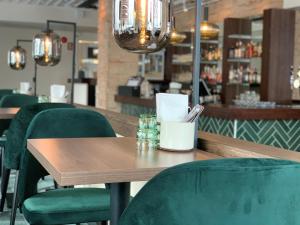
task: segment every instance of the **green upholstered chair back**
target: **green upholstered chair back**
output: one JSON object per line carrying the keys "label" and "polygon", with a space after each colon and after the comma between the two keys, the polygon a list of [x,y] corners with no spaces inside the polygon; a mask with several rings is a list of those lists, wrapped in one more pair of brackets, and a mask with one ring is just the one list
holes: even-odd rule
{"label": "green upholstered chair back", "polygon": [[0,101],[2,97],[6,95],[10,95],[13,94],[13,90],[11,89],[0,89]]}
{"label": "green upholstered chair back", "polygon": [[[6,94],[2,96],[0,91],[0,108],[19,107],[20,107],[31,104],[37,103],[38,101],[37,97],[19,94],[10,94],[8,95]],[[6,119],[8,120],[1,120],[0,123],[0,135],[7,129],[8,129],[11,119]],[[8,94],[9,90],[4,90],[3,93],[7,92]]]}
{"label": "green upholstered chair back", "polygon": [[13,94],[11,95],[6,95],[1,98],[0,103],[0,107],[4,108],[15,107],[21,107],[27,105],[34,104],[38,102],[38,98],[36,96],[32,96],[21,94]]}
{"label": "green upholstered chair back", "polygon": [[201,161],[182,165],[166,170],[147,183],[132,201],[121,217],[119,225],[283,225],[300,224],[300,194],[299,190],[300,184],[300,164],[294,162],[288,161],[268,159],[221,159],[219,160]]}
{"label": "green upholstered chair back", "polygon": [[74,108],[74,106],[69,104],[59,103],[36,103],[38,104],[28,105],[21,107],[19,111],[11,122],[7,134],[6,132],[7,139],[5,149],[4,160],[4,164],[5,168],[10,169],[19,169],[20,159],[21,155],[24,150],[23,145],[27,129],[30,123],[34,117],[36,115],[42,111],[49,109],[60,108]]}
{"label": "green upholstered chair back", "polygon": [[[47,110],[40,113],[33,119],[27,131],[26,139],[47,138],[65,138],[88,137],[116,137],[115,133],[110,124],[104,116],[96,112],[82,109],[50,109],[52,110]],[[27,148],[22,159],[20,170],[18,198],[20,203],[21,203],[27,198],[37,193],[37,182],[42,177],[48,175],[46,171],[30,153]],[[24,148],[26,145],[26,140],[24,143]],[[89,151],[88,147],[85,151]]]}

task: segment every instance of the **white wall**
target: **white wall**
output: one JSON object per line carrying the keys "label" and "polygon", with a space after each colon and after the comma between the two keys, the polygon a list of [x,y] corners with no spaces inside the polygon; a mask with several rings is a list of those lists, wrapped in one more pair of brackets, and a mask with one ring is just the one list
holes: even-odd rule
{"label": "white wall", "polygon": [[[26,68],[22,71],[14,71],[9,68],[7,64],[7,51],[11,48],[16,45],[16,39],[31,39],[37,33],[41,30],[36,28],[8,26],[0,25],[0,88],[18,88],[21,81],[28,81],[32,82],[32,78],[34,74],[34,65],[33,61],[31,57],[31,43],[21,43],[22,47],[26,49],[28,54],[27,61],[28,62]],[[70,91],[70,85],[67,85],[67,79],[71,77],[72,51],[67,50],[67,46],[65,43],[63,46],[62,59],[58,65],[54,67],[38,67],[37,92],[40,96],[42,94],[49,95],[49,88],[51,84],[63,84],[67,86]],[[78,39],[97,40],[97,36],[96,32],[92,33],[82,32],[77,34]],[[61,31],[55,30],[59,35],[68,37],[68,41],[72,42],[72,32],[68,31]],[[78,59],[87,54],[85,48],[81,47],[80,46],[77,56]],[[79,64],[78,62],[76,67],[78,70]]]}
{"label": "white wall", "polygon": [[6,3],[0,2],[0,22],[12,22],[23,23],[40,24],[46,22],[46,20],[55,20],[76,22],[79,27],[91,28],[95,29],[97,26],[97,19],[98,15],[97,10],[85,9],[80,8],[62,7],[43,6],[35,5],[31,5],[16,3]]}
{"label": "white wall", "polygon": [[298,0],[284,0],[283,3],[283,8],[293,8],[300,7],[300,1]]}

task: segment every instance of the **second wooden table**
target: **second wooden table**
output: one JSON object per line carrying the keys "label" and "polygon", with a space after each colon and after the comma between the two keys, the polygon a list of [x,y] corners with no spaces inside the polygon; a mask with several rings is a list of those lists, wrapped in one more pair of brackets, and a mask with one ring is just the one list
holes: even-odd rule
{"label": "second wooden table", "polygon": [[0,119],[13,119],[19,110],[19,108],[0,108]]}

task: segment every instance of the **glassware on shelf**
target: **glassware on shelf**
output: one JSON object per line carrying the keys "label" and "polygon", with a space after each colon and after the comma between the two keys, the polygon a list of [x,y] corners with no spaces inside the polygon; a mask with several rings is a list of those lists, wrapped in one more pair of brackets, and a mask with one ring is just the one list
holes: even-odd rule
{"label": "glassware on shelf", "polygon": [[276,103],[274,102],[260,101],[260,95],[254,91],[247,91],[243,93],[242,93],[239,95],[238,95],[236,100],[233,100],[234,104],[243,107],[250,107],[267,108],[272,108],[276,106]]}

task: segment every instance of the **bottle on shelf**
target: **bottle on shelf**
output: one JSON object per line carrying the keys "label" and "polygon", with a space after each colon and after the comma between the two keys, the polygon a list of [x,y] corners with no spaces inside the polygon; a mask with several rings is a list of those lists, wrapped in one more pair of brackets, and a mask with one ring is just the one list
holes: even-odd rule
{"label": "bottle on shelf", "polygon": [[260,43],[255,43],[252,41],[246,43],[239,40],[230,48],[229,49],[229,54],[228,52],[229,59],[241,59],[246,58],[261,57],[262,55],[262,44]]}
{"label": "bottle on shelf", "polygon": [[222,59],[222,50],[220,48],[212,46],[211,44],[207,49],[202,48],[202,55],[201,55],[203,60],[208,61],[217,61]]}
{"label": "bottle on shelf", "polygon": [[229,70],[229,83],[247,84],[251,85],[252,84],[260,84],[261,82],[261,75],[256,71],[258,71],[257,68],[255,68],[248,66],[246,68],[243,66],[242,65],[240,66],[236,69],[235,70],[232,64]]}
{"label": "bottle on shelf", "polygon": [[215,85],[221,83],[222,81],[222,76],[221,69],[214,65],[215,66],[211,66],[213,67],[205,65],[203,70],[201,74],[201,78],[206,81],[207,81],[207,83],[211,85]]}

